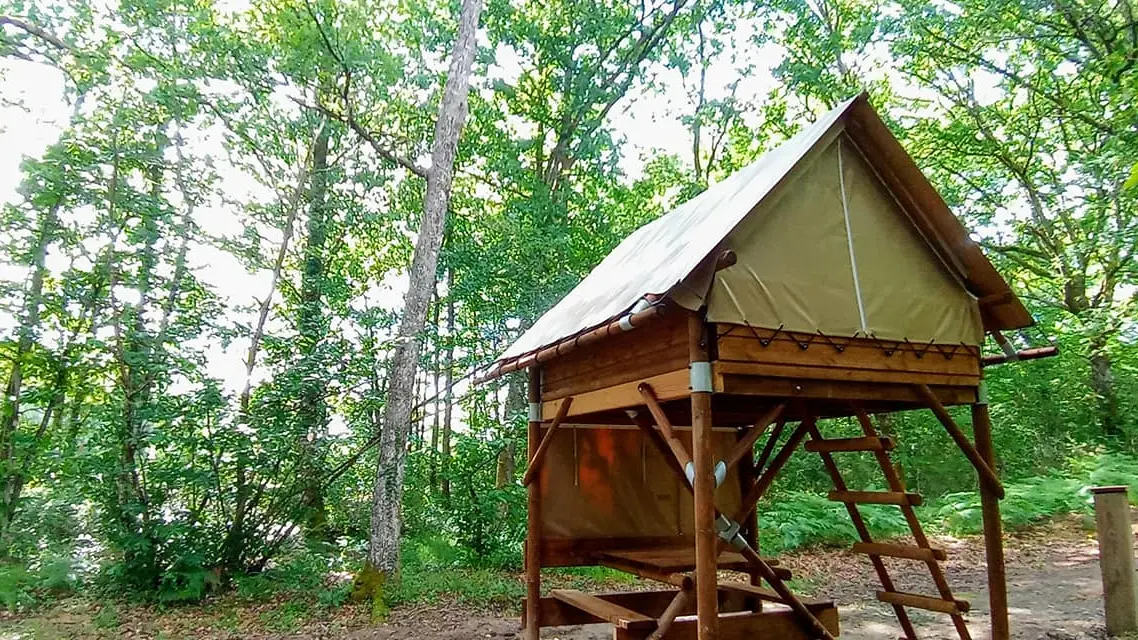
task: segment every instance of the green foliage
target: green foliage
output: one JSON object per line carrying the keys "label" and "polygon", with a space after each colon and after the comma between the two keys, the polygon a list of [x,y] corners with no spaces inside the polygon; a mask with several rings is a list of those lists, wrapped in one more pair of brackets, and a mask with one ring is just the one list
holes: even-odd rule
{"label": "green foliage", "polygon": [[[762,505],[760,512],[760,546],[765,553],[775,554],[807,546],[824,545],[830,546],[847,545],[859,539],[844,505],[828,500],[826,496],[802,491],[793,491],[779,495],[778,500]],[[888,538],[907,532],[908,528],[900,511],[894,507],[882,505],[867,505],[861,509],[871,534],[875,537]]]}

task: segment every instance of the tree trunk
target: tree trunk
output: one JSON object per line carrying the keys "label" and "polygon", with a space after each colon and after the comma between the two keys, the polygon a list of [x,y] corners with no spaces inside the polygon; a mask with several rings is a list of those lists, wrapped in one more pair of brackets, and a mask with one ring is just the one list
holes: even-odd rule
{"label": "tree trunk", "polygon": [[25,478],[16,464],[16,433],[19,428],[20,408],[20,397],[23,391],[23,359],[32,348],[40,322],[47,247],[54,240],[58,222],[58,213],[61,203],[57,202],[43,213],[37,233],[31,261],[31,277],[25,297],[16,351],[13,357],[4,397],[0,401],[0,469],[4,470],[0,499],[0,556],[6,552],[9,529],[15,517],[19,498]]}
{"label": "tree trunk", "polygon": [[447,342],[445,371],[444,412],[441,437],[441,457],[442,477],[440,487],[444,500],[449,501],[451,493],[449,474],[451,451],[451,446],[454,394],[453,395],[454,372],[455,310],[453,292],[453,271],[447,270]]}
{"label": "tree trunk", "polygon": [[307,538],[322,539],[326,534],[327,517],[320,480],[322,474],[319,450],[328,418],[324,397],[326,388],[319,352],[328,332],[323,306],[323,289],[326,265],[325,247],[330,219],[327,201],[329,169],[328,162],[330,127],[321,127],[313,148],[309,195],[309,216],[307,220],[298,327],[301,363],[300,400],[297,415],[301,456],[299,467],[303,479],[302,500],[305,534]]}
{"label": "tree trunk", "polygon": [[1104,347],[1092,344],[1092,351],[1089,358],[1091,373],[1090,383],[1098,402],[1099,415],[1103,432],[1107,437],[1117,437],[1122,435],[1120,409],[1114,382],[1111,359]]}
{"label": "tree trunk", "polygon": [[411,267],[408,289],[392,362],[377,471],[374,485],[368,558],[361,584],[382,613],[382,584],[398,572],[402,489],[405,467],[405,448],[411,413],[420,334],[425,324],[428,304],[434,287],[437,264],[450,197],[458,142],[467,114],[467,97],[476,44],[476,33],[482,6],[481,0],[463,0],[456,39],[435,127],[431,167],[427,177],[423,213]]}

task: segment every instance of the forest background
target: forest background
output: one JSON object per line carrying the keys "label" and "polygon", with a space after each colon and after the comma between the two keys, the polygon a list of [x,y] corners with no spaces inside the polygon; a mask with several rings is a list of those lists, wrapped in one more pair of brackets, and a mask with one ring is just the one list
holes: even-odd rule
{"label": "forest background", "polygon": [[[1009,489],[1004,515],[1011,527],[1087,507],[1086,485],[1138,482],[1138,267],[1138,11],[1130,0],[941,0],[937,2],[837,0],[489,0],[485,1],[203,0],[0,1],[0,92],[7,187],[0,215],[0,533],[0,601],[18,611],[78,589],[177,604],[232,590],[251,598],[290,590],[323,607],[345,602],[365,565],[391,578],[375,602],[393,604],[446,594],[510,602],[523,591],[516,575],[524,531],[524,382],[518,374],[473,387],[471,379],[627,234],[757,157],[825,110],[862,89],[1025,302],[1039,324],[1012,338],[1020,346],[1058,344],[1060,357],[989,370],[996,447]],[[943,532],[969,533],[980,526],[975,476],[932,417],[913,412],[885,421],[909,486],[931,498],[921,514]],[[764,551],[849,541],[855,534],[841,510],[824,499],[828,479],[816,459],[794,459],[762,507]],[[870,526],[883,535],[904,531],[901,518],[875,511]],[[848,478],[862,487],[879,483],[870,464],[852,464]],[[390,384],[403,346],[405,391]],[[823,429],[836,435],[852,425],[832,420]]]}

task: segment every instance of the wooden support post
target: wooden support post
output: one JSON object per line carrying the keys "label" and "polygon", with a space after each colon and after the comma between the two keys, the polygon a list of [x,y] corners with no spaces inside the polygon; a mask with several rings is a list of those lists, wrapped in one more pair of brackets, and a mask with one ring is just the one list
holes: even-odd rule
{"label": "wooden support post", "polygon": [[982,458],[962,430],[955,423],[951,416],[928,386],[923,384],[915,385],[919,396],[923,398],[927,405],[945,428],[961,450],[973,465],[980,477],[980,482],[982,486],[987,483],[992,493],[1002,500],[1004,496],[1004,489],[995,473]]}
{"label": "wooden support post", "polygon": [[[540,479],[527,485],[527,536],[525,546],[526,617],[525,640],[539,640],[541,624],[540,615],[541,583],[540,569],[541,521],[541,508]],[[528,432],[528,456],[532,461],[537,453],[541,436],[541,375],[539,367],[534,366],[529,369],[528,390],[529,413]]]}
{"label": "wooden support post", "polygon": [[688,317],[689,355],[692,377],[691,408],[693,429],[694,497],[694,515],[696,558],[696,594],[698,625],[698,640],[718,640],[718,598],[717,573],[719,549],[714,524],[716,510],[714,498],[715,484],[714,472],[711,404],[710,381],[701,379],[701,374],[705,372],[710,379],[710,365],[703,318],[701,313],[694,312]]}
{"label": "wooden support post", "polygon": [[[980,482],[980,490],[988,579],[989,601],[991,616],[991,640],[1008,640],[1010,636],[1007,595],[1006,575],[999,498],[987,483]],[[978,402],[972,406],[972,421],[977,451],[986,464],[992,469],[997,468],[991,436],[991,424],[985,388],[982,381]]]}
{"label": "wooden support post", "polygon": [[1138,631],[1138,593],[1135,582],[1135,566],[1133,554],[1133,537],[1127,488],[1123,486],[1093,488],[1099,551],[1099,561],[1103,585],[1106,627],[1107,635],[1118,636]]}
{"label": "wooden support post", "polygon": [[769,410],[752,425],[747,431],[743,433],[725,461],[728,471],[745,459],[753,459],[753,451],[755,443],[767,429],[773,423],[780,417],[785,407],[785,403],[780,403]]}

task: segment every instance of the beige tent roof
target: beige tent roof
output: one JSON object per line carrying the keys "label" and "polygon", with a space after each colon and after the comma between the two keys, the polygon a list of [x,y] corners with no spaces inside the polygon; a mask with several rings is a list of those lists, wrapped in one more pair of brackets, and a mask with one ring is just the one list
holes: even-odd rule
{"label": "beige tent roof", "polygon": [[[622,317],[647,295],[668,296],[688,309],[707,304],[709,320],[832,335],[873,335],[883,339],[979,344],[984,330],[1020,328],[1032,324],[1031,317],[862,95],[842,104],[760,159],[630,235],[569,293],[498,358],[488,377],[510,362]],[[709,259],[728,247],[737,253],[739,264],[712,276]]]}

